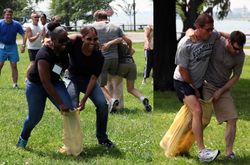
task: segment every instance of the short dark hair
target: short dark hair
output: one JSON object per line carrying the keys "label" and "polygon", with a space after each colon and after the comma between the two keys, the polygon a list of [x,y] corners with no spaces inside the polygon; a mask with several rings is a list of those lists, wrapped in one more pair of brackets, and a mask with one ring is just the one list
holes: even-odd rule
{"label": "short dark hair", "polygon": [[194,24],[195,29],[196,28],[199,27],[203,27],[207,24],[213,24],[214,22],[213,17],[210,15],[206,13],[203,13],[199,15],[196,20]]}
{"label": "short dark hair", "polygon": [[94,31],[94,32],[97,36],[97,32],[96,29],[92,26],[85,26],[81,28],[80,32],[83,37],[87,35],[90,31]]}
{"label": "short dark hair", "polygon": [[3,14],[7,13],[5,12],[13,13],[13,10],[10,8],[6,8],[3,10]]}
{"label": "short dark hair", "polygon": [[231,32],[230,36],[230,40],[232,44],[236,42],[240,47],[243,47],[246,42],[246,36],[243,32],[239,31],[235,31]]}
{"label": "short dark hair", "polygon": [[59,26],[55,28],[50,34],[50,38],[52,39],[56,39],[59,37],[57,36],[64,32],[66,32],[66,31],[63,27]]}
{"label": "short dark hair", "polygon": [[98,19],[103,19],[107,20],[108,18],[106,11],[102,10],[97,10],[93,15],[96,21]]}
{"label": "short dark hair", "polygon": [[52,32],[55,28],[60,26],[60,23],[54,22],[50,22],[47,26],[48,32],[49,37],[50,36]]}
{"label": "short dark hair", "polygon": [[40,16],[43,17],[46,19],[47,19],[46,13],[45,15],[44,13]]}

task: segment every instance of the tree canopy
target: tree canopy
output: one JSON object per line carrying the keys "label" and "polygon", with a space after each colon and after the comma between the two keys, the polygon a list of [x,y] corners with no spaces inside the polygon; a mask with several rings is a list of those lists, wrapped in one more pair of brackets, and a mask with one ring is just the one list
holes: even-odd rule
{"label": "tree canopy", "polygon": [[183,31],[186,31],[188,28],[193,27],[193,24],[195,20],[200,13],[205,12],[213,14],[213,8],[216,8],[216,12],[215,15],[216,15],[218,19],[222,19],[226,17],[228,14],[230,10],[230,0],[185,0],[177,0],[176,3],[176,11],[181,18],[183,22]]}
{"label": "tree canopy", "polygon": [[93,19],[92,15],[96,10],[103,9],[107,9],[111,8],[109,4],[114,0],[62,0],[52,0],[51,9],[52,14],[61,16],[62,20],[62,21],[66,23],[66,25],[69,25],[69,20],[74,21],[78,20],[83,19],[87,22],[92,21]]}
{"label": "tree canopy", "polygon": [[13,9],[14,13],[14,17],[18,17],[23,16],[23,10],[27,5],[27,1],[25,0],[1,0],[0,10],[2,13],[5,8],[9,8]]}

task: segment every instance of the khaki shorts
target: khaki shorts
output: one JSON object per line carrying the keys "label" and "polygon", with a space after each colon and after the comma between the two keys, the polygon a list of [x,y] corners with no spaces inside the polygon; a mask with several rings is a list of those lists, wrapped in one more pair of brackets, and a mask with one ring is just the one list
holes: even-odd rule
{"label": "khaki shorts", "polygon": [[105,59],[104,62],[103,66],[102,71],[98,79],[100,86],[103,87],[106,85],[107,85],[108,78],[108,74],[112,75],[116,75],[117,74],[118,64],[118,59]]}
{"label": "khaki shorts", "polygon": [[[235,106],[233,99],[229,90],[227,91],[221,95],[221,97],[213,104],[214,106],[214,110],[216,118],[219,124],[221,124],[221,123],[229,120],[238,118],[237,112]],[[213,86],[213,85],[206,82],[203,86],[203,95],[205,100],[207,100],[213,96],[213,94],[218,88]]]}
{"label": "khaki shorts", "polygon": [[126,78],[128,80],[136,80],[137,76],[137,72],[135,63],[129,63],[127,64],[119,64],[118,70],[117,74],[121,77]]}

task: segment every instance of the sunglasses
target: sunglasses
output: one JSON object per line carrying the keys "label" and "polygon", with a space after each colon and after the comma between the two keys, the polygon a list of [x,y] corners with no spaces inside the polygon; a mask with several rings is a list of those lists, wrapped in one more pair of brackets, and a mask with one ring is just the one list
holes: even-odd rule
{"label": "sunglasses", "polygon": [[97,37],[93,38],[88,37],[88,38],[85,39],[88,41],[97,41],[99,39]]}
{"label": "sunglasses", "polygon": [[62,45],[68,45],[70,43],[70,39],[68,37],[63,39],[58,40],[58,43]]}
{"label": "sunglasses", "polygon": [[241,48],[239,48],[235,47],[231,42],[231,45],[235,51],[241,51]]}

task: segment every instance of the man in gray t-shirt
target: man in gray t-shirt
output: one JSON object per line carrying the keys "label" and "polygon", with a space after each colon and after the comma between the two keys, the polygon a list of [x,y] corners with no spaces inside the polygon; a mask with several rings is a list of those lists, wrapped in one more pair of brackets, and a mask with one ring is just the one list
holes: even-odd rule
{"label": "man in gray t-shirt", "polygon": [[[108,90],[106,86],[108,81],[108,73],[109,75],[109,81],[115,83],[110,83],[112,87],[113,91],[122,91],[122,89],[118,89],[117,87],[118,85],[115,86],[114,84],[122,84],[122,79],[118,80],[115,76],[117,72],[118,68],[118,49],[117,44],[120,42],[113,42],[113,44],[106,44],[109,42],[114,40],[118,38],[122,38],[127,44],[130,50],[132,47],[132,42],[123,32],[120,27],[115,25],[107,20],[107,13],[103,10],[98,10],[94,13],[94,17],[96,21],[92,24],[95,28],[97,31],[98,37],[102,48],[102,52],[104,56],[104,64],[102,70],[102,72],[99,77],[99,82],[103,92],[106,98],[109,102],[109,109],[110,113],[114,108],[118,106],[119,102],[118,98],[113,98],[113,96],[111,95],[115,95],[117,94],[111,94],[109,90]],[[120,81],[121,83],[118,82]]]}
{"label": "man in gray t-shirt", "polygon": [[192,114],[192,129],[196,142],[199,152],[198,156],[201,162],[210,162],[214,160],[219,155],[220,151],[218,150],[210,150],[206,149],[204,144],[203,137],[202,114],[202,109],[198,99],[200,97],[200,93],[198,89],[201,88],[202,83],[203,79],[205,73],[215,40],[219,37],[219,33],[213,32],[214,24],[213,18],[207,14],[200,14],[194,24],[196,29],[194,32],[194,36],[197,38],[197,42],[193,43],[189,37],[182,38],[178,45],[175,62],[177,66],[174,73],[174,85],[179,99],[187,105]]}
{"label": "man in gray t-shirt", "polygon": [[225,151],[226,159],[234,159],[233,147],[236,131],[236,122],[238,117],[234,103],[230,92],[230,88],[239,80],[241,74],[244,61],[245,55],[243,51],[243,47],[246,41],[246,35],[239,31],[234,31],[230,34],[230,38],[226,39],[222,37],[215,42],[214,51],[211,57],[205,76],[205,82],[203,88],[204,99],[208,99],[213,98],[213,102],[215,115],[219,124],[226,122],[225,141],[226,146]]}

